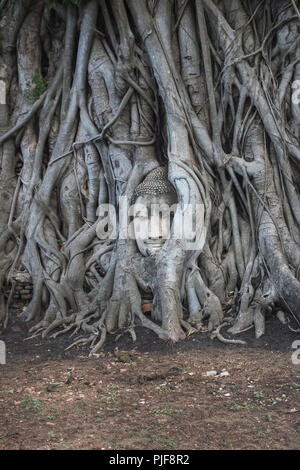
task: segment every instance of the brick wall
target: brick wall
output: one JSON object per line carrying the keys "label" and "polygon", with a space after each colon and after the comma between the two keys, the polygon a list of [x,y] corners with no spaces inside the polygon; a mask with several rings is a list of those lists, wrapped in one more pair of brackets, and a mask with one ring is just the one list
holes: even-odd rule
{"label": "brick wall", "polygon": [[11,279],[11,283],[10,288],[5,291],[7,297],[8,297],[14,285],[14,288],[10,304],[11,305],[23,303],[28,304],[32,297],[33,287],[32,280],[28,272],[23,271],[15,274]]}

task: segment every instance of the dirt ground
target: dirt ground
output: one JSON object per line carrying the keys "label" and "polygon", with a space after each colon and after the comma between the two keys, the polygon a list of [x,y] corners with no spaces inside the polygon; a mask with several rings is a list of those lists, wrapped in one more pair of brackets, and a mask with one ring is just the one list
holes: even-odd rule
{"label": "dirt ground", "polygon": [[53,340],[32,339],[24,342],[28,334],[26,325],[16,320],[0,338],[6,342],[7,364],[0,367],[0,449],[146,449],[165,450],[198,449],[300,449],[300,365],[293,365],[291,358],[293,341],[300,339],[300,335],[291,332],[274,317],[267,322],[267,335],[255,341],[253,329],[239,336],[247,341],[246,346],[226,345],[210,338],[208,333],[196,333],[177,345],[166,344],[149,332],[138,327],[136,344],[128,335],[123,335],[116,344],[114,336],[109,336],[104,349],[97,357],[88,358],[88,348],[80,347],[65,351],[72,340],[66,335]]}

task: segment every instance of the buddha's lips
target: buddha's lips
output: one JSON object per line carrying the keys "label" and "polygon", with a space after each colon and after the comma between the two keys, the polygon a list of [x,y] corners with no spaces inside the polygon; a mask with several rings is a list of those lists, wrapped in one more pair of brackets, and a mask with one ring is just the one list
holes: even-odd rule
{"label": "buddha's lips", "polygon": [[151,249],[160,248],[162,247],[163,243],[148,243],[147,241],[146,246],[147,246]]}

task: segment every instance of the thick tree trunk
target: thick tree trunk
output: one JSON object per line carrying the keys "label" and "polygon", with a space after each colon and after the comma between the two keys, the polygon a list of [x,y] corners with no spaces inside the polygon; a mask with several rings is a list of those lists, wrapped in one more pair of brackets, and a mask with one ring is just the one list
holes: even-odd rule
{"label": "thick tree trunk", "polygon": [[[298,275],[300,262],[299,129],[299,4],[283,0],[275,2],[199,0],[110,0],[69,1],[21,0],[15,3],[4,0],[0,3],[0,88],[2,99],[0,106],[0,325],[5,327],[8,321],[9,301],[3,294],[17,271],[26,269],[33,279],[33,297],[23,316],[26,321],[34,321],[33,334],[54,335],[74,329],[83,333],[82,342],[91,342],[92,352],[101,348],[107,333],[126,328],[135,338],[134,327],[139,324],[151,329],[162,339],[176,341],[205,326],[212,331],[221,325],[225,314],[230,312],[230,332],[236,334],[254,324],[257,337],[264,333],[266,315],[281,308],[296,321],[300,321],[300,286]],[[196,244],[194,250],[188,250],[188,240],[168,239],[156,257],[143,257],[135,241],[122,238],[118,218],[115,240],[100,240],[98,230],[107,220],[102,210],[108,202],[117,212],[123,200],[131,201],[137,187],[152,170],[163,165],[168,166],[168,178],[176,191],[179,211],[187,205],[205,208],[196,226]],[[144,296],[152,303],[151,315],[143,313]],[[23,166],[20,174],[15,170],[21,160]]]}

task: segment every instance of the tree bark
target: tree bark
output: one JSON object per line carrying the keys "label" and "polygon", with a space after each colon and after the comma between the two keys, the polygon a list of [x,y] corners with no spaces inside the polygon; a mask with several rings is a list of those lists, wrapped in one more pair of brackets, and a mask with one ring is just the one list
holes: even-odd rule
{"label": "tree bark", "polygon": [[[102,346],[108,333],[125,328],[135,337],[134,327],[139,324],[154,331],[160,338],[174,342],[184,338],[196,329],[214,330],[222,324],[224,315],[233,335],[254,324],[257,338],[264,333],[266,317],[281,308],[296,322],[300,322],[300,267],[299,124],[299,19],[294,2],[280,0],[276,2],[197,0],[187,2],[183,0],[103,0],[73,1],[20,0],[14,5],[7,1],[1,2],[0,31],[1,35],[0,84],[5,93],[0,106],[0,325],[5,328],[9,319],[9,300],[4,293],[18,270],[28,270],[33,280],[33,297],[22,318],[35,324],[31,329],[36,334],[55,335],[72,330],[81,331],[94,353]],[[106,219],[101,210],[108,203],[117,211],[124,197],[131,201],[136,188],[150,171],[164,164],[168,169],[168,179],[176,191],[180,210],[187,204],[205,209],[196,228],[197,249],[189,250],[187,240],[168,239],[155,259],[143,258],[135,241],[121,238],[118,218],[115,240],[100,240],[97,232]],[[143,313],[144,296],[152,299],[152,315]]]}

